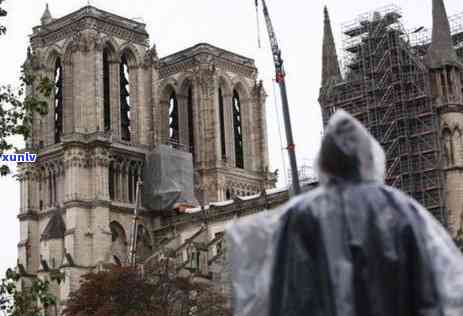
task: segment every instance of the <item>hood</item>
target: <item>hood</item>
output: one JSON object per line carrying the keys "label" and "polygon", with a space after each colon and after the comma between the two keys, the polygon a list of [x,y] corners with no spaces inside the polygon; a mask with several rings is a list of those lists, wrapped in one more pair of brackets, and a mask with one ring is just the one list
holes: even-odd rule
{"label": "hood", "polygon": [[357,182],[384,182],[385,170],[385,154],[381,146],[360,122],[343,110],[338,110],[331,118],[326,127],[317,161],[317,165],[320,183],[325,184],[333,180],[338,179]]}

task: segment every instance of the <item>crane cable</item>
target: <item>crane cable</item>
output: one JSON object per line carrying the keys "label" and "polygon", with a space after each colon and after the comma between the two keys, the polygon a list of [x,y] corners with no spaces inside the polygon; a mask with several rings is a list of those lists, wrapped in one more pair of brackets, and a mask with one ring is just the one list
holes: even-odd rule
{"label": "crane cable", "polygon": [[255,0],[256,15],[257,29],[257,34],[258,48],[261,48],[261,43],[260,28],[260,24],[258,8],[258,0]]}
{"label": "crane cable", "polygon": [[285,151],[286,149],[283,143],[283,138],[282,138],[279,109],[278,107],[277,100],[275,84],[276,83],[275,79],[272,79],[272,84],[274,100],[274,104],[275,108],[278,131],[280,143],[280,149],[283,169],[283,173],[285,182],[285,185],[289,185],[286,164],[285,155]]}

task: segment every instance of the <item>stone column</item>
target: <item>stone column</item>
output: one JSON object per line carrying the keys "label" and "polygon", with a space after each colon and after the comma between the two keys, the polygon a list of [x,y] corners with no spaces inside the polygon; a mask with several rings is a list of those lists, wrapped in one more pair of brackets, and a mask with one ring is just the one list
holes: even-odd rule
{"label": "stone column", "polygon": [[139,112],[139,69],[139,65],[129,65],[129,91],[130,95],[129,97],[130,103],[129,101],[130,109],[130,142],[133,144],[138,144],[139,142],[138,120]]}
{"label": "stone column", "polygon": [[63,72],[63,78],[64,76],[63,85],[63,133],[64,135],[72,133],[74,130],[74,104],[73,100],[74,78],[74,73],[72,63],[72,55],[64,59]]}
{"label": "stone column", "polygon": [[103,49],[104,47],[101,39],[97,39],[95,45],[95,49],[93,55],[94,55],[95,71],[95,79],[94,77],[95,85],[95,101],[96,108],[95,110],[96,114],[95,119],[96,123],[95,130],[98,131],[104,131],[104,95],[103,88],[104,90],[103,79]]}
{"label": "stone column", "polygon": [[233,110],[233,92],[229,93],[224,93],[223,98],[224,96],[224,122],[225,130],[226,146],[227,162],[227,166],[235,167],[235,144],[234,133]]}
{"label": "stone column", "polygon": [[188,99],[186,95],[182,94],[178,93],[180,94],[177,94],[178,108],[178,112],[179,118],[178,116],[179,124],[179,143],[183,145],[185,148],[185,150],[189,152],[189,140],[188,117]]}

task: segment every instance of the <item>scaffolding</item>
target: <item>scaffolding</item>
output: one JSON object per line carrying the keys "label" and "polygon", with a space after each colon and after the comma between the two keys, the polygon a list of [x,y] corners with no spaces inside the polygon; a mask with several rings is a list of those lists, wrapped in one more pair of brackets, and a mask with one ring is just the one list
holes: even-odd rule
{"label": "scaffolding", "polygon": [[382,145],[386,153],[387,162],[386,181],[389,185],[396,187],[409,194],[426,207],[437,219],[446,224],[446,211],[444,193],[444,176],[441,165],[442,154],[439,136],[439,123],[437,115],[433,108],[428,71],[423,62],[423,58],[430,39],[429,32],[423,28],[407,31],[401,22],[402,13],[399,7],[391,5],[367,14],[363,14],[353,21],[343,25],[343,67],[344,81],[337,84],[321,96],[320,100],[325,124],[332,113],[338,108],[345,109],[362,122]]}

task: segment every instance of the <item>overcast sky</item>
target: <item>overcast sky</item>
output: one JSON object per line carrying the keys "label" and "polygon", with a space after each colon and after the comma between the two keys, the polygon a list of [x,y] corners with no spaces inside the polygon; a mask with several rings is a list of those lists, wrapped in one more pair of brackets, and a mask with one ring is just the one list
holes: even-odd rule
{"label": "overcast sky", "polygon": [[[112,0],[91,0],[92,5],[113,13],[145,22],[152,43],[156,44],[160,57],[165,56],[200,42],[206,42],[255,59],[269,96],[267,102],[267,113],[271,168],[283,171],[282,157],[272,80],[273,66],[265,27],[262,16],[260,28],[262,48],[258,48],[254,0]],[[391,0],[357,0],[353,1],[337,0],[267,0],[277,36],[286,62],[288,93],[297,153],[300,164],[312,161],[318,149],[322,127],[321,116],[317,99],[320,81],[322,29],[323,25],[323,5],[328,5],[339,54],[342,48],[341,25],[356,18],[359,14],[391,4]],[[17,83],[19,69],[25,58],[29,35],[33,26],[38,25],[47,0],[5,0],[5,7],[8,12],[7,18],[0,21],[8,27],[7,35],[0,37],[0,84]],[[19,209],[19,184],[11,178],[0,178],[0,252],[0,277],[6,268],[15,265],[17,253],[16,246],[19,241],[19,225],[16,217]],[[431,0],[401,0],[394,3],[403,9],[406,28],[431,25]],[[54,18],[63,16],[87,4],[87,0],[48,0],[51,12]],[[446,0],[447,12],[451,15],[463,10],[462,0]],[[280,172],[280,186],[285,182],[284,172]],[[279,107],[279,93],[277,97]]]}

